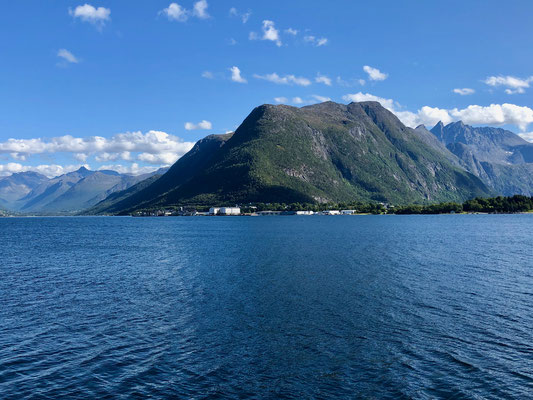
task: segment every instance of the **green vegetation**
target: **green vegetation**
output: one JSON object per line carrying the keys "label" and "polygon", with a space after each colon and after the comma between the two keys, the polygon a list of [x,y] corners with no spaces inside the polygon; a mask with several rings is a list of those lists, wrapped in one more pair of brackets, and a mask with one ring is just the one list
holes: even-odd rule
{"label": "green vegetation", "polygon": [[381,202],[399,204],[419,203],[424,204],[441,201],[461,202],[469,198],[486,196],[492,194],[479,179],[454,165],[438,150],[430,146],[411,129],[406,127],[391,113],[375,102],[352,103],[348,105],[327,102],[302,108],[266,105],[255,108],[234,134],[211,136],[197,143],[192,150],[176,162],[168,172],[159,179],[129,196],[116,195],[118,201],[103,207],[97,206],[98,213],[129,214],[142,209],[156,209],[180,206],[213,206],[255,203],[315,204],[348,203],[358,202],[372,204]]}
{"label": "green vegetation", "polygon": [[473,213],[511,213],[528,212],[533,210],[533,197],[518,195],[510,197],[504,197],[500,196],[493,198],[477,198],[467,201],[462,204],[452,203],[443,203],[423,206],[421,205],[412,205],[391,209],[388,213],[401,214],[442,214],[468,212]]}

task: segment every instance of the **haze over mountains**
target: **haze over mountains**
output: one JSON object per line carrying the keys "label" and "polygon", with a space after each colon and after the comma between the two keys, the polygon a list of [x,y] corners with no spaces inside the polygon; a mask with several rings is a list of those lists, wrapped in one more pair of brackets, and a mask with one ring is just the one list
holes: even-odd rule
{"label": "haze over mountains", "polygon": [[126,189],[140,181],[144,180],[154,174],[147,174],[136,176],[124,174],[109,170],[91,171],[82,166],[77,170],[51,179],[41,174],[34,172],[25,172],[17,173],[7,177],[0,177],[0,207],[10,210],[25,213],[47,214],[52,213],[71,213],[83,210],[103,200],[112,193]]}

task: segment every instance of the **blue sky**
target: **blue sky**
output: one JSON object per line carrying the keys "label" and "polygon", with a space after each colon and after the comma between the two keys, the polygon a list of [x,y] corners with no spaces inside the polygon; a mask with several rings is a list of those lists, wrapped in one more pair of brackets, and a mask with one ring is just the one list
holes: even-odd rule
{"label": "blue sky", "polygon": [[140,172],[173,162],[203,136],[234,130],[253,108],[264,103],[283,103],[299,106],[327,99],[343,102],[377,99],[409,125],[424,123],[430,126],[442,118],[445,122],[461,119],[470,124],[504,126],[533,140],[533,23],[533,1],[382,1],[379,6],[369,1],[245,1],[241,0],[117,1],[11,1],[0,16],[0,174],[32,169],[51,175],[71,170],[84,163],[93,169],[111,166],[122,171]]}

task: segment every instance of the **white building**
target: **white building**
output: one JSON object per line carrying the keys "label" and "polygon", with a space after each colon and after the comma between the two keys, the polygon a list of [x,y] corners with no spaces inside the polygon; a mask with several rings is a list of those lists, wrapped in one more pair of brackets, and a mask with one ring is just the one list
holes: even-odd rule
{"label": "white building", "polygon": [[238,207],[221,207],[219,210],[218,214],[221,215],[240,215],[240,208]]}
{"label": "white building", "polygon": [[340,211],[338,210],[327,210],[323,212],[325,216],[326,215],[340,215]]}
{"label": "white building", "polygon": [[217,208],[213,207],[209,209],[209,215],[218,215],[220,211],[220,208]]}
{"label": "white building", "polygon": [[356,214],[357,211],[355,210],[342,210],[341,213],[343,215],[352,215]]}
{"label": "white building", "polygon": [[315,213],[312,211],[296,211],[295,214],[298,215],[312,215]]}

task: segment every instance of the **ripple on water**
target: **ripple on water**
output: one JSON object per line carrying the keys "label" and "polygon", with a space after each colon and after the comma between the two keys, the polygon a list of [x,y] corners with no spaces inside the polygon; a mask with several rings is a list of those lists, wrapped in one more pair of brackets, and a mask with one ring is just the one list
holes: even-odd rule
{"label": "ripple on water", "polygon": [[529,233],[533,216],[390,216],[291,218],[66,218],[0,219],[0,305],[0,398],[288,398],[526,398],[533,392],[533,314],[531,306],[533,279],[533,241]]}

